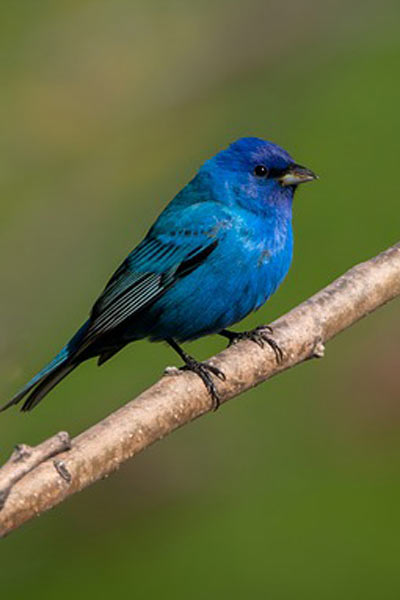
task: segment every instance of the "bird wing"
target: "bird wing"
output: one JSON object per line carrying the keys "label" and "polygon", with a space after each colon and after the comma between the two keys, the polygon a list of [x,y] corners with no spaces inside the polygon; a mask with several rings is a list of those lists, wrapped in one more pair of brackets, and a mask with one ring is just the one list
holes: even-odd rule
{"label": "bird wing", "polygon": [[[219,241],[221,226],[215,227],[215,218],[210,220],[210,212],[203,220],[193,219],[193,211],[189,211],[185,219],[179,218],[179,228],[171,229],[171,218],[156,223],[147,236],[130,254],[117,270],[94,305],[90,317],[90,325],[80,350],[87,347],[96,339],[114,329],[143,309],[153,303],[170,287],[179,279],[187,275],[200,266],[215,249]],[[203,207],[201,213],[205,215]]]}

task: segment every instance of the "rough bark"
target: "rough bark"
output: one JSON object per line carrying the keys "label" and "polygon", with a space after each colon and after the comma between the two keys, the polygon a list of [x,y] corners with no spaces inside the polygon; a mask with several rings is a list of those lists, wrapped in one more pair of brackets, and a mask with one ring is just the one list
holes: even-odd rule
{"label": "rough bark", "polygon": [[[49,509],[73,494],[116,470],[119,465],[176,429],[209,411],[212,404],[203,384],[195,374],[172,369],[154,385],[130,402],[72,440],[70,449],[57,455],[57,460],[46,459],[35,465],[12,485],[0,514],[0,536],[4,536],[33,517]],[[244,340],[217,355],[208,361],[226,373],[226,382],[217,381],[218,390],[223,402],[285,370],[309,358],[322,356],[325,343],[360,319],[400,294],[400,243],[370,260],[354,267],[325,288],[273,323],[274,337],[285,354],[283,361],[277,365],[274,353],[269,347],[261,348],[253,342]],[[7,478],[12,479],[9,462],[3,469],[8,469]]]}

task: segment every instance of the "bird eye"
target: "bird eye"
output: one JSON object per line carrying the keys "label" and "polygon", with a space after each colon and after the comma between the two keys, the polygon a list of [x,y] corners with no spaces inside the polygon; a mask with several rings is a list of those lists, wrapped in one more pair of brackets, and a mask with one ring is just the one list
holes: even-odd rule
{"label": "bird eye", "polygon": [[268,168],[263,165],[257,165],[254,170],[254,174],[258,177],[266,177],[268,174]]}

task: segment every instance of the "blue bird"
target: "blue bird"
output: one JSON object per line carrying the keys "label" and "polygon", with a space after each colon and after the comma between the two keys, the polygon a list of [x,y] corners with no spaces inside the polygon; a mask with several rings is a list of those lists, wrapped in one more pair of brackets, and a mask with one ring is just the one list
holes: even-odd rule
{"label": "blue bird", "polygon": [[166,341],[182,358],[187,368],[200,376],[212,396],[214,408],[218,407],[219,399],[213,376],[224,379],[224,374],[217,368],[197,361],[182,349],[178,344],[210,334],[221,334],[232,343],[242,338],[251,339],[260,344],[267,343],[273,348],[279,360],[281,353],[268,327],[258,328],[252,332],[236,333],[226,329],[263,305],[276,290],[286,275],[291,264],[293,245],[292,222],[292,201],[298,184],[316,179],[316,175],[310,170],[297,164],[287,152],[274,143],[249,136],[238,140],[206,162],[191,181],[182,189],[161,214],[142,241],[128,256],[114,274],[93,306],[89,318],[55,358],[27,383],[1,410],[16,404],[26,397],[22,410],[27,411],[35,407],[52,388],[84,361],[97,356],[100,366],[132,341],[148,338],[152,341]]}

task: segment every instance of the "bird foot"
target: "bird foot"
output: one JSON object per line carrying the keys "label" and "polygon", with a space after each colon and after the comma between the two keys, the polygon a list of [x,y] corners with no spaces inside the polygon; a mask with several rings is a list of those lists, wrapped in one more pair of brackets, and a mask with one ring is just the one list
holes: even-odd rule
{"label": "bird foot", "polygon": [[283,351],[273,337],[273,329],[269,326],[264,325],[258,327],[253,330],[244,332],[229,332],[225,330],[222,334],[229,339],[228,347],[242,340],[249,340],[255,342],[262,348],[264,348],[266,344],[273,350],[278,364],[279,364],[283,361],[284,355]]}
{"label": "bird foot", "polygon": [[221,370],[214,366],[207,363],[202,363],[187,355],[185,358],[185,365],[180,370],[188,370],[194,372],[201,378],[211,397],[212,401],[212,408],[215,412],[220,405],[221,400],[212,377],[211,374],[215,376],[222,381],[226,380],[225,374]]}

